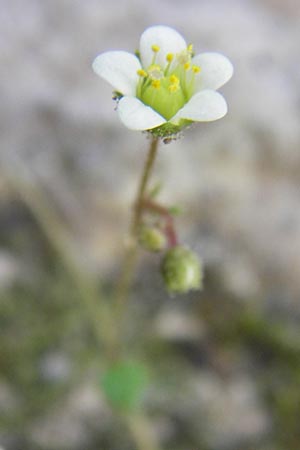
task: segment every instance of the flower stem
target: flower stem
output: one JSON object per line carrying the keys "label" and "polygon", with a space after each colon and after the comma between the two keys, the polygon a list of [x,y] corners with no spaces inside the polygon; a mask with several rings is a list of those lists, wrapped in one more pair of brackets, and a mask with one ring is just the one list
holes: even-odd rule
{"label": "flower stem", "polygon": [[[133,280],[138,254],[138,248],[137,241],[139,229],[141,222],[143,210],[143,202],[156,157],[157,153],[159,139],[152,136],[148,153],[138,188],[132,214],[130,226],[129,241],[128,247],[126,252],[120,277],[116,290],[115,299],[116,315],[119,325],[121,325],[123,315],[126,302],[128,298],[130,288]],[[118,338],[117,346],[120,347],[122,340]],[[120,353],[120,348],[118,348],[117,353]],[[117,327],[121,332],[121,326]]]}
{"label": "flower stem", "polygon": [[168,208],[148,198],[142,200],[141,208],[152,211],[160,216],[164,217],[165,221],[165,234],[168,240],[169,247],[173,247],[178,244],[178,240],[173,218],[168,209]]}
{"label": "flower stem", "polygon": [[[101,295],[98,284],[94,278],[83,272],[79,264],[73,256],[70,244],[70,237],[61,223],[56,213],[45,200],[40,191],[21,182],[14,177],[8,176],[7,181],[31,212],[58,255],[79,293],[79,297],[84,305],[86,314],[90,322],[98,348],[103,349],[103,354],[109,362],[116,357],[113,349],[121,347],[121,333],[115,334],[113,330],[118,328],[118,323],[113,323],[111,315]],[[133,275],[137,253],[137,235],[142,215],[142,200],[145,194],[157,152],[158,138],[153,138],[150,146],[148,155],[140,182],[132,217],[130,232],[132,243],[125,258],[123,270],[117,290],[116,305],[119,309],[119,316],[115,318],[117,322],[122,315]],[[147,416],[132,414],[127,413],[123,419],[135,443],[137,450],[159,450],[158,444]]]}
{"label": "flower stem", "polygon": [[147,158],[145,163],[138,190],[134,207],[130,231],[132,236],[136,240],[138,229],[140,225],[141,218],[143,209],[142,205],[142,201],[144,197],[154,164],[157,153],[158,145],[158,137],[152,137]]}
{"label": "flower stem", "polygon": [[159,450],[158,444],[152,428],[146,416],[144,416],[140,413],[138,414],[131,414],[126,417],[126,422],[129,429],[134,440],[138,450]]}

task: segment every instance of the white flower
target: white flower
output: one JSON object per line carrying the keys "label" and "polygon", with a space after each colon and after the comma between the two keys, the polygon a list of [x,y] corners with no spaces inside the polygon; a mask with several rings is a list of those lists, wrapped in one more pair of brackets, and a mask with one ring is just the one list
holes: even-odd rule
{"label": "white flower", "polygon": [[116,91],[119,99],[117,110],[121,120],[128,128],[135,130],[163,130],[162,135],[172,134],[191,122],[203,122],[217,120],[224,116],[227,111],[226,100],[216,90],[224,84],[231,78],[233,71],[232,63],[222,54],[209,52],[194,56],[192,45],[187,45],[183,37],[175,30],[166,26],[154,26],[145,30],[141,36],[139,51],[136,55],[123,51],[112,51],[103,53],[96,57],[93,63],[93,68],[95,72],[111,84]]}

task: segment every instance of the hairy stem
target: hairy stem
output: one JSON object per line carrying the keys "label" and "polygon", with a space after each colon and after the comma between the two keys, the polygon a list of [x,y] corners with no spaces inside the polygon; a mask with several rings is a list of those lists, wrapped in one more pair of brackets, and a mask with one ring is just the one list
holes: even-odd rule
{"label": "hairy stem", "polygon": [[[97,284],[94,279],[83,272],[76,260],[72,257],[72,253],[68,247],[69,238],[68,234],[59,220],[55,212],[36,189],[32,189],[16,181],[10,180],[12,187],[33,214],[50,243],[57,253],[78,290],[79,296],[85,307],[85,311],[99,349],[103,348],[106,357],[109,361],[113,356],[110,351],[115,339],[115,334],[112,334],[111,320],[98,288]],[[146,416],[131,414],[127,414],[123,419],[135,443],[137,450],[159,450],[152,430],[151,425]]]}
{"label": "hairy stem", "polygon": [[[156,137],[152,137],[149,149],[135,199],[130,226],[130,237],[128,247],[126,252],[120,277],[116,290],[115,303],[118,323],[120,331],[122,327],[122,318],[132,282],[136,266],[138,253],[138,247],[137,242],[139,229],[141,224],[143,209],[143,200],[145,196],[157,153],[159,139]],[[119,348],[115,349],[119,353],[122,340],[119,338],[117,343]]]}
{"label": "hairy stem", "polygon": [[[72,252],[72,245],[70,245],[70,237],[53,208],[46,202],[44,197],[39,190],[23,183],[14,177],[9,176],[7,180],[13,189],[32,213],[35,219],[40,226],[51,245],[56,252],[77,289],[79,296],[85,308],[86,315],[89,320],[98,347],[103,348],[107,360],[115,359],[115,348],[121,347],[122,337],[118,327],[119,318],[121,318],[133,276],[137,252],[137,235],[142,215],[142,200],[145,194],[157,152],[158,140],[154,137],[151,142],[147,159],[145,164],[134,206],[130,230],[130,235],[132,243],[128,250],[124,263],[123,270],[117,290],[116,303],[119,313],[112,324],[112,317],[106,305],[99,290],[98,284],[95,279],[83,271]],[[123,418],[138,450],[159,450],[151,425],[146,416],[128,413]],[[119,332],[112,331],[117,329]]]}

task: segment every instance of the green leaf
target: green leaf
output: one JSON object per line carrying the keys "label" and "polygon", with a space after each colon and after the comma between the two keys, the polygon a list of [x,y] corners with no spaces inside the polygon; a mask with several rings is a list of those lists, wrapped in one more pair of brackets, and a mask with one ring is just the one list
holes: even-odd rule
{"label": "green leaf", "polygon": [[139,404],[147,384],[148,378],[145,367],[139,363],[128,361],[122,361],[114,364],[107,370],[102,379],[101,384],[103,390],[108,400],[112,406],[118,409],[127,411],[135,409]]}

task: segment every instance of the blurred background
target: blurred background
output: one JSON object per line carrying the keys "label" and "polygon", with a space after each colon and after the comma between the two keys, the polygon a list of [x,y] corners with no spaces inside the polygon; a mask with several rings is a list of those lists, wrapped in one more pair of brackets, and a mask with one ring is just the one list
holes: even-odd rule
{"label": "blurred background", "polygon": [[86,277],[92,277],[109,294],[118,278],[130,208],[145,155],[147,140],[144,134],[127,130],[118,119],[111,97],[111,88],[91,71],[91,62],[98,53],[114,49],[135,51],[144,28],[159,23],[176,28],[197,51],[218,51],[228,56],[235,66],[234,78],[221,90],[229,105],[228,115],[220,121],[195,126],[173,143],[161,146],[154,179],[163,182],[162,201],[181,206],[183,214],[175,219],[180,238],[202,257],[206,266],[204,292],[170,298],[165,292],[159,273],[159,258],[142,254],[129,308],[128,323],[134,351],[151,369],[151,381],[143,402],[164,450],[295,450],[300,448],[300,300],[300,124],[300,2],[296,0],[153,0],[149,2],[142,0],[0,0],[0,121],[1,137],[0,160],[0,445],[6,450],[72,450],[83,449],[128,450],[134,448],[131,438],[114,417],[98,385],[102,362],[66,261]]}

